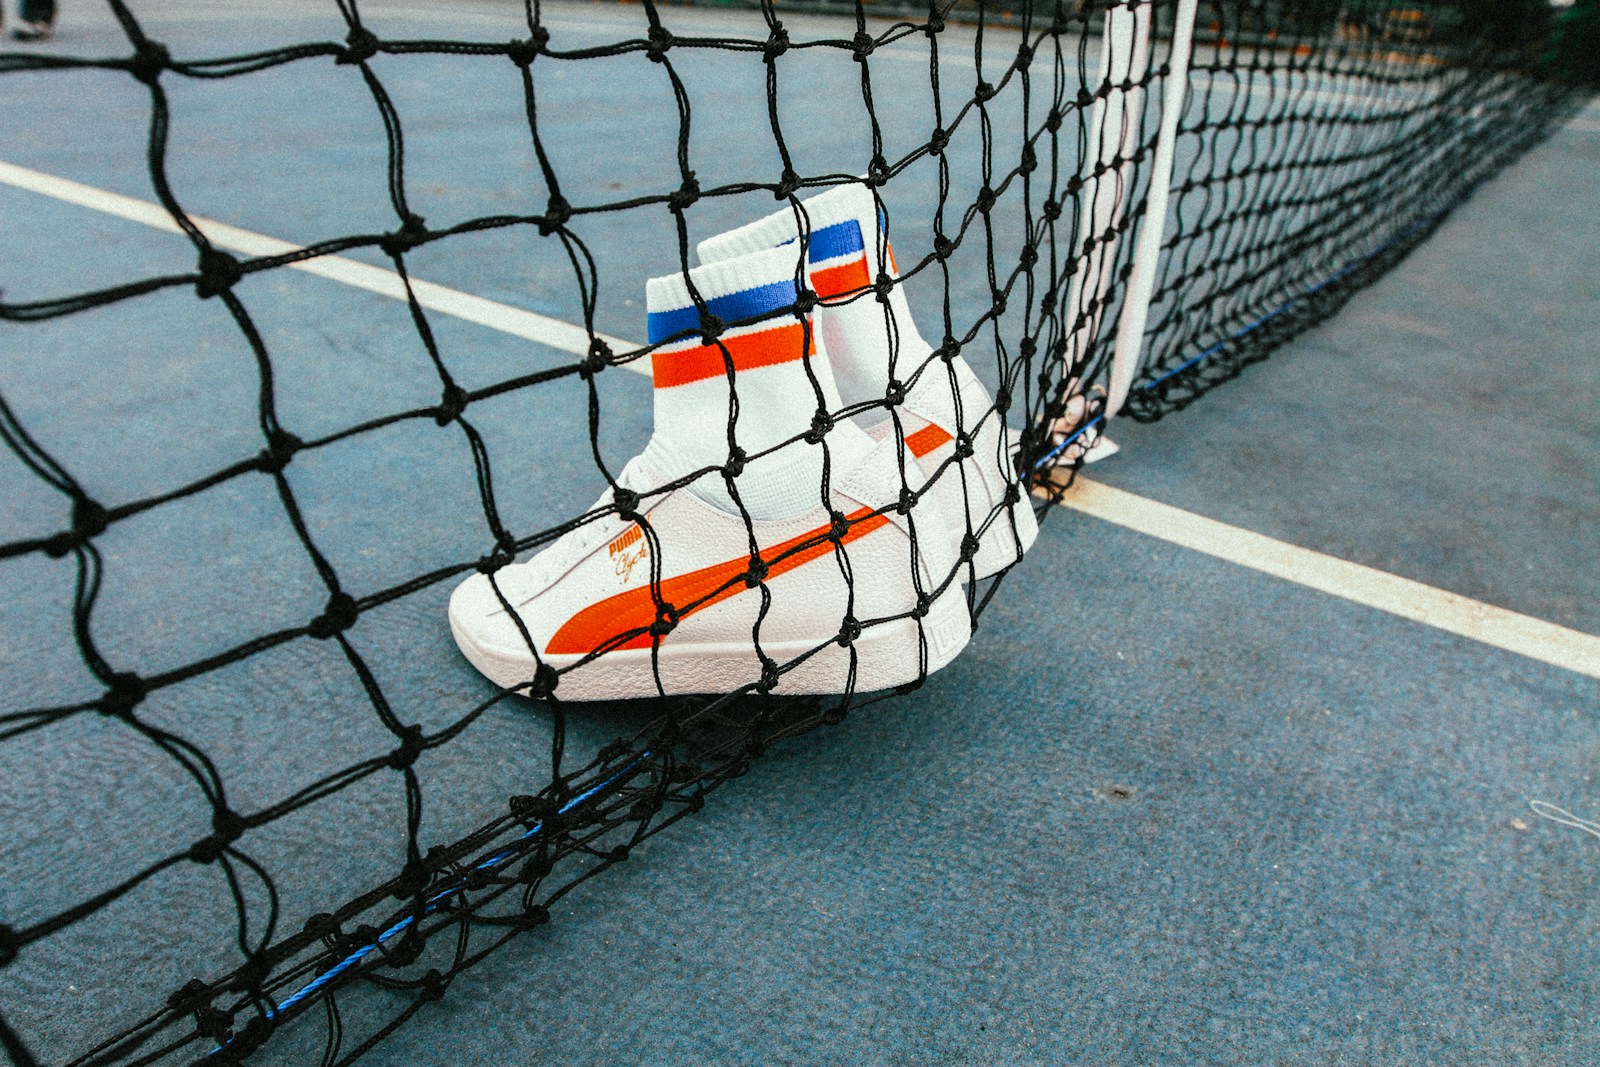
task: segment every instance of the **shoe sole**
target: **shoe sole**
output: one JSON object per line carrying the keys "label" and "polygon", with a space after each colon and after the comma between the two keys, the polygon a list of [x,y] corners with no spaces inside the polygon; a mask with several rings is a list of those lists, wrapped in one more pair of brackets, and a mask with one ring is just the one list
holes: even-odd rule
{"label": "shoe sole", "polygon": [[[727,693],[760,681],[760,669],[751,642],[730,643],[664,644],[659,659],[661,687],[657,687],[651,649],[627,649],[609,652],[561,676],[555,695],[574,702]],[[852,644],[856,654],[856,692],[866,693],[895,688],[923,676],[917,622],[910,618],[868,626]],[[783,696],[839,694],[845,691],[850,662],[850,650],[833,642],[818,649],[828,639],[826,634],[815,639],[762,643],[763,652],[781,666],[817,648],[816,652],[784,673],[772,693]],[[933,602],[922,625],[927,651],[926,674],[930,675],[948,665],[967,644],[971,635],[971,616],[961,584],[954,582]],[[480,647],[452,613],[451,631],[461,652],[475,668],[503,689],[527,684],[535,668],[530,657]],[[578,655],[548,655],[544,662],[560,671],[582,661]]]}

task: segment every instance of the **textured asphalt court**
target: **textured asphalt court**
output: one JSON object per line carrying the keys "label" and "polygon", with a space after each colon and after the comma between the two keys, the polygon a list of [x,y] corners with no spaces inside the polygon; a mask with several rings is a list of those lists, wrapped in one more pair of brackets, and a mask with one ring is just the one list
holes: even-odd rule
{"label": "textured asphalt court", "polygon": [[[1599,813],[1600,685],[1593,673],[1532,659],[1063,509],[996,600],[967,654],[924,689],[777,750],[705,810],[561,904],[556,922],[479,967],[369,1058],[372,1063],[1591,1063],[1600,1049],[1593,1021],[1600,842],[1532,815],[1531,799]],[[1092,471],[1095,480],[1159,503],[1586,634],[1600,633],[1600,251],[1600,117],[1592,108],[1488,186],[1400,267],[1325,325],[1193,408],[1154,426],[1117,426],[1124,453]],[[98,477],[106,498],[132,497],[259,447],[237,333],[185,293],[5,332],[0,388],[39,434]],[[286,77],[249,96],[246,81],[178,100],[174,157],[191,211],[290,242],[388,224],[368,140],[326,134],[372,117]],[[315,588],[265,493],[248,487],[146,519],[108,540],[102,640],[135,664],[209,647],[217,633],[302,617]],[[90,727],[5,759],[0,920],[42,914],[87,895],[148,850],[193,839],[197,808],[153,766]],[[31,950],[4,974],[0,1010],[53,1061],[183,982],[172,956],[205,970],[197,929],[223,921],[199,879],[164,898],[134,900]],[[458,443],[408,429],[373,450],[331,451],[295,474],[352,586],[477,553],[469,466]],[[308,434],[369,410],[432,402],[401,305],[334,280],[278,271],[243,285],[280,360],[285,422]],[[374,735],[338,710],[361,698],[331,665],[306,652],[226,674],[171,711],[224,759],[243,806]],[[140,165],[145,104],[121,76],[90,74],[62,83],[8,77],[0,162],[148,202]],[[190,266],[186,244],[147,225],[0,183],[6,296],[26,300]],[[578,390],[554,388],[544,409],[482,406],[514,521],[526,526],[585,507],[596,493]],[[430,829],[437,840],[474,825],[544,766],[544,732],[528,708],[503,708],[467,734],[430,780]],[[394,795],[374,789],[275,843],[273,865],[299,868],[287,897],[303,910],[392,856]],[[62,643],[67,570],[10,567],[0,609],[0,667],[21,707],[82,679]],[[418,192],[463,213],[487,209],[516,160],[498,142],[453,143],[446,71],[398,90],[418,107]],[[413,712],[483,688],[450,648],[439,591],[362,625]],[[244,41],[335,36],[334,20],[301,2],[263,18],[217,3],[158,12],[162,39],[213,55]],[[515,308],[561,318],[534,268],[508,273],[496,264],[531,251],[488,239],[417,265],[418,276]],[[435,316],[451,357],[487,381],[528,359],[502,329]],[[644,380],[617,374],[602,444],[621,460],[640,444]],[[55,507],[6,457],[4,538],[58,523]],[[394,11],[435,36],[484,34],[508,9],[486,2]],[[669,259],[648,249],[602,300],[602,329],[637,336],[639,280]],[[117,52],[103,15],[73,11],[55,50]],[[635,18],[638,8],[550,8],[576,27]],[[597,743],[628,726],[627,710],[609,710],[577,733]],[[118,558],[167,559],[168,571],[121,579]],[[587,180],[650,183],[650,175],[598,170]],[[273,592],[241,605],[236,590],[269,579]],[[293,1036],[260,1058],[294,1063]],[[589,121],[625,123],[628,101]],[[284,679],[304,694],[285,709]]]}

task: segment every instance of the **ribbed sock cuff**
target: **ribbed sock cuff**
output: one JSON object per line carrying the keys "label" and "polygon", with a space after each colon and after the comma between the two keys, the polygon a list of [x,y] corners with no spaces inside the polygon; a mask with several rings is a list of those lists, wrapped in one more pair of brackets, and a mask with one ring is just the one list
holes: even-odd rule
{"label": "ribbed sock cuff", "polygon": [[[801,202],[804,220],[813,239],[821,230],[848,221],[860,223],[860,234],[870,253],[875,246],[878,209],[875,197],[867,186],[853,182],[824,191]],[[697,246],[697,254],[702,263],[710,264],[794,241],[800,233],[801,216],[791,204],[765,218],[700,242]],[[815,254],[822,249],[813,249],[813,259],[824,258]]]}
{"label": "ribbed sock cuff", "polygon": [[647,280],[646,287],[649,343],[658,344],[673,338],[683,339],[704,329],[703,314],[690,292],[690,283],[705,305],[704,313],[713,316],[724,326],[748,320],[777,317],[795,305],[798,293],[796,281],[799,265],[798,250],[770,246],[691,269],[687,278],[681,272]]}

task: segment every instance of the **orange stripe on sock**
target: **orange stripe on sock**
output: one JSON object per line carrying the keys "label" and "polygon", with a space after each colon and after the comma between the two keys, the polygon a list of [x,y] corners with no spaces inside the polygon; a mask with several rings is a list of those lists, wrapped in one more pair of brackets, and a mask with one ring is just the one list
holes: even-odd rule
{"label": "orange stripe on sock", "polygon": [[952,435],[936,424],[929,423],[921,429],[905,437],[905,444],[915,457],[920,458],[952,440]]}
{"label": "orange stripe on sock", "polygon": [[[803,326],[798,322],[778,327],[721,339],[720,346],[725,346],[736,372],[798,359],[813,354],[814,346],[808,345]],[[669,352],[656,351],[651,360],[655,388],[666,388],[726,375],[726,364],[722,347],[713,344]]]}
{"label": "orange stripe on sock", "polygon": [[858,291],[869,286],[871,282],[864,257],[840,265],[813,271],[810,276],[812,286],[820,298],[825,300]]}
{"label": "orange stripe on sock", "polygon": [[[609,597],[585,608],[566,621],[551,639],[546,652],[553,654],[587,654],[602,648],[630,631],[645,631],[613,647],[622,649],[649,648],[653,637],[647,630],[657,619],[657,608],[649,585]],[[660,581],[660,599],[676,608],[680,619],[749,589],[743,579],[752,565],[748,556],[741,557]],[[768,580],[832,552],[829,523],[761,552]],[[840,543],[849,543],[889,523],[889,518],[864,507],[845,517],[850,525],[840,538]]]}

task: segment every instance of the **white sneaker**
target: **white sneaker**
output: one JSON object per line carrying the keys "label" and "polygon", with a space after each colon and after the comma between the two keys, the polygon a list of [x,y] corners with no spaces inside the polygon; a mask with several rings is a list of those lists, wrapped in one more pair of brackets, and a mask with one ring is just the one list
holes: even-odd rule
{"label": "white sneaker", "polygon": [[[820,505],[801,517],[751,522],[762,575],[752,576],[752,545],[745,521],[683,487],[649,496],[637,504],[644,524],[603,513],[529,560],[463,581],[452,596],[448,616],[456,642],[471,664],[499,686],[543,691],[550,674],[534,682],[540,662],[560,673],[555,695],[575,701],[730,692],[765,682],[777,695],[867,692],[908,684],[947,665],[971,637],[970,614],[946,539],[922,533],[945,523],[927,497],[912,509],[919,535],[913,549],[910,520],[892,510],[900,485],[894,442],[886,440],[867,452],[864,462],[831,478],[833,515]],[[640,494],[669,482],[682,465],[658,437],[624,469],[618,483]],[[610,493],[595,508],[611,506]]]}
{"label": "white sneaker", "polygon": [[[970,533],[973,537],[970,577],[983,580],[1018,561],[1037,539],[1037,522],[1015,469],[1000,413],[981,381],[958,353],[945,364],[918,333],[901,285],[895,284],[882,299],[871,287],[877,273],[898,277],[885,219],[870,188],[851,182],[802,201],[808,235],[808,282],[822,299],[813,316],[846,406],[883,401],[892,357],[896,374],[907,384],[898,411],[904,440],[947,519],[950,543],[958,554]],[[701,242],[696,251],[704,264],[796,242],[801,226],[791,206],[758,221]],[[879,441],[895,437],[895,424],[880,405],[862,419],[868,432]]]}

